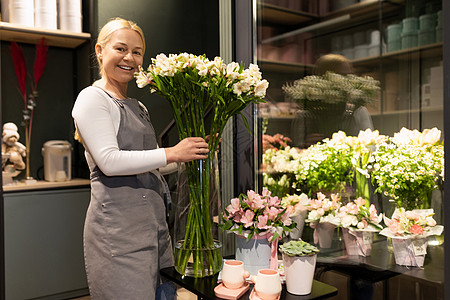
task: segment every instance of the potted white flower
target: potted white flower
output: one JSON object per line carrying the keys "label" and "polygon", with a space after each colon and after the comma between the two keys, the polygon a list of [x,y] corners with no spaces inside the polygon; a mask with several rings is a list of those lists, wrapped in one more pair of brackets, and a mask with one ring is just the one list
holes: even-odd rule
{"label": "potted white flower", "polygon": [[283,263],[286,282],[286,288],[289,293],[297,295],[306,295],[311,293],[317,256],[319,249],[312,245],[302,240],[292,240],[283,244],[279,248],[283,257]]}
{"label": "potted white flower", "polygon": [[314,243],[319,245],[322,248],[330,248],[332,244],[335,229],[339,224],[339,219],[336,214],[341,204],[340,198],[338,194],[331,194],[330,198],[327,198],[323,193],[319,192],[317,195],[317,199],[310,199],[310,204],[307,206],[308,212],[305,222],[309,223],[310,227],[314,229]]}
{"label": "potted white flower", "polygon": [[383,226],[379,225],[382,220],[382,215],[377,213],[376,207],[372,204],[371,205],[363,198],[359,197],[353,201],[348,203],[344,206],[341,206],[337,214],[340,220],[339,226],[342,227],[343,236],[346,249],[348,255],[370,256],[373,240],[373,233],[381,230]]}
{"label": "potted white flower", "polygon": [[433,235],[441,235],[444,227],[440,225],[436,225],[436,221],[432,217],[434,214],[432,209],[423,209],[407,211],[403,208],[397,208],[390,219],[384,216],[384,223],[388,226],[379,233],[392,239],[393,250],[396,264],[401,265],[422,267],[427,251],[427,237]]}
{"label": "potted white flower", "polygon": [[297,225],[289,234],[290,239],[299,240],[302,236],[305,221],[308,210],[307,208],[309,204],[310,200],[308,196],[304,192],[300,195],[287,195],[281,199],[281,205],[286,209],[290,217]]}

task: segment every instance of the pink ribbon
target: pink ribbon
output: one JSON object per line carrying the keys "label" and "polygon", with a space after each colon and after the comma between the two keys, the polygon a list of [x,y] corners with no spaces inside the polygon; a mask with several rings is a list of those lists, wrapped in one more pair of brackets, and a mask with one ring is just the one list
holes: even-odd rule
{"label": "pink ribbon", "polygon": [[[271,269],[278,270],[278,251],[277,253],[278,246],[278,242],[281,238],[280,237],[271,242],[271,252],[270,267]],[[270,239],[269,240],[270,242]]]}

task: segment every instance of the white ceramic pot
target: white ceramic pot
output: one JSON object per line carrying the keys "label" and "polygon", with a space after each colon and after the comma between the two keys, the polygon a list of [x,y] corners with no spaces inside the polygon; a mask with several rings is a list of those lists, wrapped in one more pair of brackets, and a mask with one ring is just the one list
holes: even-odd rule
{"label": "white ceramic pot", "polygon": [[286,288],[289,293],[296,295],[306,295],[311,293],[314,276],[317,255],[316,254],[309,256],[289,256],[283,253],[283,262],[286,281]]}
{"label": "white ceramic pot", "polygon": [[289,234],[290,238],[294,240],[298,240],[299,239],[302,237],[303,230],[305,222],[305,219],[307,215],[307,210],[303,211],[298,215],[290,218],[295,222],[296,222],[297,226],[294,228],[292,230]]}

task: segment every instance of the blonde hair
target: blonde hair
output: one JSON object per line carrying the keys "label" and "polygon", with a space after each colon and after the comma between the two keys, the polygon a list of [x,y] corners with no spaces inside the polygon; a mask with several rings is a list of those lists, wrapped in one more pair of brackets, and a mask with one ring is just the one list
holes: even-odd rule
{"label": "blonde hair", "polygon": [[[142,30],[135,22],[123,19],[123,18],[119,17],[112,19],[105,24],[101,29],[98,36],[97,40],[97,44],[101,45],[103,48],[107,44],[112,34],[116,31],[120,29],[129,29],[133,30],[139,34],[142,40],[143,44],[143,50],[145,53],[145,38],[144,34]],[[97,54],[97,61],[99,65],[99,70],[101,77],[103,74],[103,65]]]}
{"label": "blonde hair", "polygon": [[333,72],[338,74],[345,75],[353,73],[353,68],[351,62],[345,57],[341,55],[335,54],[326,54],[317,59],[315,66],[315,75],[322,75],[329,71]]}

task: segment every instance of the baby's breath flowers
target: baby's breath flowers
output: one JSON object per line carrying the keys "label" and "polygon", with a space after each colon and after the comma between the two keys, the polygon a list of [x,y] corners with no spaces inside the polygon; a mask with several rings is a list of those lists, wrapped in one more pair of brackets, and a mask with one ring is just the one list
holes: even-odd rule
{"label": "baby's breath flowers", "polygon": [[442,144],[439,145],[440,133],[437,129],[425,130],[421,133],[416,130],[410,130],[403,128],[400,132],[396,134],[386,142],[380,143],[370,159],[369,169],[372,180],[377,187],[376,191],[393,198],[397,203],[399,207],[403,207],[408,210],[416,208],[430,208],[430,195],[432,191],[439,188],[439,182],[443,179],[444,159],[444,148]]}

